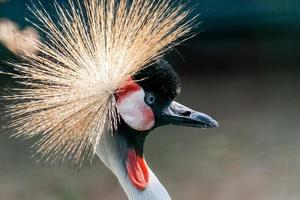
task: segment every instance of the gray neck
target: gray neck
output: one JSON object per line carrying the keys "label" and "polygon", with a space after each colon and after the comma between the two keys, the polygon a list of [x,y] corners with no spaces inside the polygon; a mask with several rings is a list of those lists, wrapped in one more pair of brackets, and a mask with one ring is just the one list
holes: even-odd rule
{"label": "gray neck", "polygon": [[149,168],[149,183],[145,190],[141,191],[135,188],[135,187],[128,178],[124,163],[124,162],[128,147],[127,141],[117,133],[112,136],[111,134],[107,134],[103,136],[97,148],[96,153],[101,160],[115,175],[118,179],[126,194],[129,200],[170,200],[171,198],[166,190],[151,170]]}

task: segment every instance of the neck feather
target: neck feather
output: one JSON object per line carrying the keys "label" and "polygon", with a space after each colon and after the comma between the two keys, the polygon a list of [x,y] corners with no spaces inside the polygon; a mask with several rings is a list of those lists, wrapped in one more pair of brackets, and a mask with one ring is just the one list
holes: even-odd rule
{"label": "neck feather", "polygon": [[[168,193],[158,179],[150,169],[148,169],[149,173],[149,181],[147,185],[144,190],[140,190],[135,187],[132,182],[129,178],[126,168],[126,164],[125,164],[127,157],[127,153],[131,145],[128,142],[124,135],[119,133],[115,133],[114,135],[107,134],[102,137],[101,141],[98,146],[96,153],[103,163],[115,174],[128,197],[129,200],[169,200],[171,199]],[[142,152],[142,148],[140,151]]]}

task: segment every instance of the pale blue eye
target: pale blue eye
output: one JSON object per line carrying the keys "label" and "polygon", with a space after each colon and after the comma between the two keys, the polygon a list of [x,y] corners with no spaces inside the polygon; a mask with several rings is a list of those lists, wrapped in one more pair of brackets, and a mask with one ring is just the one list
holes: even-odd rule
{"label": "pale blue eye", "polygon": [[146,95],[145,100],[148,105],[153,105],[155,103],[155,99],[156,99],[155,95],[151,93],[150,93]]}

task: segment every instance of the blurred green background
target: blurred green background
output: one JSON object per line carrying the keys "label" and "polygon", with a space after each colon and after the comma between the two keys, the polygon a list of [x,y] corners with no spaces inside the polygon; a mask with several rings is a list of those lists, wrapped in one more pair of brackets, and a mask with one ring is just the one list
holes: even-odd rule
{"label": "blurred green background", "polygon": [[[194,13],[200,13],[200,19],[203,23],[196,29],[197,36],[178,47],[176,52],[169,55],[169,60],[174,66],[181,77],[183,86],[179,101],[193,108],[214,116],[222,125],[219,129],[204,130],[170,126],[157,129],[147,138],[145,154],[149,165],[161,180],[174,199],[237,200],[300,200],[300,77],[300,0],[253,0],[249,1],[235,0],[191,0],[188,5],[195,9]],[[91,166],[83,167],[78,174],[76,169],[69,168],[67,164],[62,166],[50,165],[44,166],[31,157],[34,151],[30,147],[33,141],[23,141],[7,136],[2,129],[0,136],[0,200],[7,200],[95,200],[100,199],[107,200],[126,199],[116,179],[106,167],[96,158]],[[25,5],[30,4],[30,0],[0,0],[0,19],[9,19],[18,24],[21,30],[31,25],[25,22],[25,17],[30,17],[30,13]],[[18,59],[4,44],[0,42],[0,65],[4,68],[8,67],[3,61]],[[0,82],[2,89],[14,83],[7,77],[1,76]],[[53,13],[53,1],[39,0],[45,4],[46,9]]]}

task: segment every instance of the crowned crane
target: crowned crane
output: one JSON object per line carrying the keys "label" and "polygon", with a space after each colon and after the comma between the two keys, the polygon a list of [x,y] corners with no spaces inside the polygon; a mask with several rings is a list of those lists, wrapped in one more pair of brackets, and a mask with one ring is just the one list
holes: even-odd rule
{"label": "crowned crane", "polygon": [[30,138],[38,136],[36,147],[38,153],[48,161],[71,159],[76,164],[81,165],[84,160],[91,159],[93,155],[97,155],[106,166],[115,174],[130,200],[164,200],[171,199],[168,193],[148,166],[144,158],[144,145],[145,139],[150,131],[159,126],[170,124],[205,128],[218,127],[218,123],[209,116],[186,107],[176,102],[175,98],[180,93],[180,83],[177,75],[170,64],[163,58],[165,52],[179,42],[179,39],[187,35],[192,27],[194,21],[187,18],[189,11],[184,11],[185,7],[176,1],[166,0],[153,1],[139,0],[129,0],[109,1],[105,0],[75,1],[69,0],[69,8],[56,4],[58,19],[54,21],[44,9],[34,7],[33,12],[40,22],[34,25],[47,36],[47,40],[39,43],[39,55],[26,51],[22,57],[26,62],[13,64],[17,72],[10,74],[22,85],[15,89],[15,94],[5,97],[12,102],[7,109],[11,122],[9,126],[14,132],[14,136],[24,136]]}

